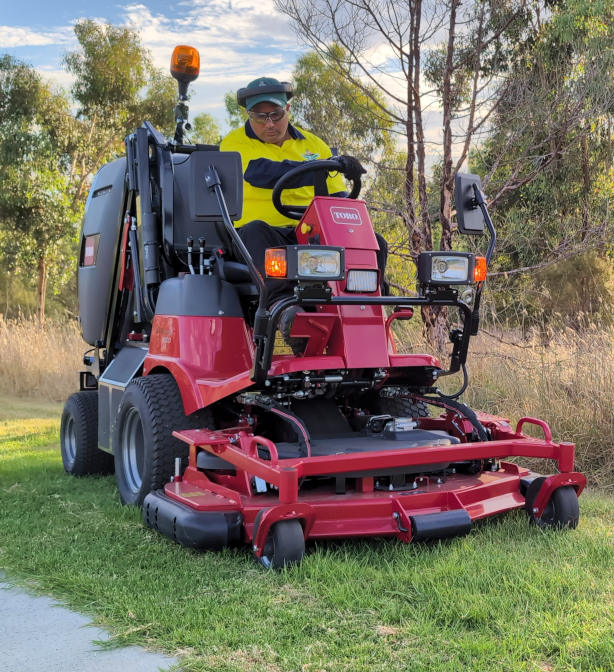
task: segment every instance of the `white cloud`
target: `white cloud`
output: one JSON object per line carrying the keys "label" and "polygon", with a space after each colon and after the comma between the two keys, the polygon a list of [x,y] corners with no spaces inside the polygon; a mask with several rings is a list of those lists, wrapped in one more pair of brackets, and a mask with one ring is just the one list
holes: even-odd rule
{"label": "white cloud", "polygon": [[0,48],[10,48],[34,46],[66,45],[73,40],[72,27],[60,28],[49,31],[37,31],[26,27],[16,26],[0,26]]}

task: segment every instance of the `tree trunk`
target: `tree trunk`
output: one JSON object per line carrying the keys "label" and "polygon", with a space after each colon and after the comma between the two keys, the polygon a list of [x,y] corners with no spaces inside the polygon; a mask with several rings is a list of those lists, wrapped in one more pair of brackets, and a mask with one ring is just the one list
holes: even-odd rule
{"label": "tree trunk", "polygon": [[[407,117],[405,125],[407,153],[405,171],[405,201],[407,213],[405,222],[407,228],[411,255],[415,259],[422,249],[421,233],[416,221],[414,182],[415,178],[415,153],[414,130],[414,114],[413,93],[412,89],[413,83],[412,73],[415,59],[413,51],[414,45],[412,41],[407,60]],[[411,32],[414,28],[415,16],[413,4],[409,3]]]}
{"label": "tree trunk", "polygon": [[[456,19],[456,11],[461,0],[452,0],[450,10],[449,29],[445,69],[443,79],[443,93],[442,97],[443,111],[443,161],[440,196],[441,250],[451,250],[451,222],[453,179],[452,146],[452,82]],[[444,353],[448,340],[448,311],[445,307],[426,306],[423,310],[423,318],[427,338],[437,349],[439,353]]]}
{"label": "tree trunk", "polygon": [[440,219],[442,231],[440,249],[445,250],[451,249],[451,220],[453,181],[452,146],[452,131],[451,127],[452,117],[452,86],[453,60],[455,45],[456,11],[461,0],[452,0],[450,10],[449,28],[446,61],[443,79],[443,93],[442,97],[443,113],[443,160],[440,199]]}
{"label": "tree trunk", "polygon": [[38,259],[38,272],[37,295],[37,316],[39,324],[43,325],[45,321],[45,307],[46,299],[47,277],[47,267],[45,254],[42,252]]}

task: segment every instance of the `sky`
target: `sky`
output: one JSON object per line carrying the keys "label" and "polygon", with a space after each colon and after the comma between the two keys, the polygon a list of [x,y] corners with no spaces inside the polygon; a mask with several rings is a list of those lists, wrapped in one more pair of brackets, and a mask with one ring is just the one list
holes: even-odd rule
{"label": "sky", "polygon": [[8,53],[34,67],[46,77],[68,90],[72,81],[62,66],[64,55],[78,47],[72,28],[81,17],[138,29],[143,44],[151,53],[156,66],[168,71],[173,47],[178,44],[188,44],[199,49],[201,60],[200,78],[191,84],[190,118],[205,111],[215,117],[223,131],[227,129],[223,98],[225,93],[236,90],[258,76],[265,75],[289,81],[296,60],[306,49],[296,38],[286,17],[275,12],[272,0],[199,0],[163,2],[156,0],[123,5],[105,0],[94,2],[83,0],[30,0],[24,3],[13,0],[0,0],[0,54]]}

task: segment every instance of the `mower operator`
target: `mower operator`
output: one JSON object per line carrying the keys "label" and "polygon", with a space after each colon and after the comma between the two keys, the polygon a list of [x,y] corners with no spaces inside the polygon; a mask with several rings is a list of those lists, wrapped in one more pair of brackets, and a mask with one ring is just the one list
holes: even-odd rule
{"label": "mower operator", "polygon": [[[230,132],[220,143],[220,151],[236,151],[241,154],[244,177],[242,218],[235,223],[239,235],[252,256],[257,267],[264,277],[264,256],[266,248],[296,244],[296,221],[282,215],[272,203],[272,191],[275,183],[287,172],[305,161],[329,158],[334,154],[325,142],[312,133],[294,126],[289,121],[289,100],[293,94],[290,84],[267,77],[260,77],[236,93],[240,105],[246,108],[249,118],[243,127]],[[286,190],[284,201],[292,205],[309,205],[314,197],[313,176],[306,173],[301,179],[300,187]],[[266,282],[272,302],[292,292],[292,285],[273,279]],[[326,179],[330,195],[346,195],[345,183],[341,174]],[[377,262],[383,279],[387,255],[387,243],[381,235],[375,234],[378,243]],[[366,172],[355,157],[339,157],[346,165],[348,177]]]}

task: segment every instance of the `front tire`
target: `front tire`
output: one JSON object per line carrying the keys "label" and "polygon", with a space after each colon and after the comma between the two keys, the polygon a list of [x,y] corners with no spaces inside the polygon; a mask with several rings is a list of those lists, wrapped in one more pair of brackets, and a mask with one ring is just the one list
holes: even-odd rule
{"label": "front tire", "polygon": [[579,521],[579,506],[577,493],[572,486],[564,486],[556,489],[545,507],[541,517],[536,519],[533,510],[533,506],[545,477],[537,477],[528,487],[525,499],[525,509],[529,517],[530,524],[545,529],[575,529]]}
{"label": "front tire", "polygon": [[66,402],[61,418],[60,441],[62,460],[65,471],[69,474],[76,476],[111,473],[113,469],[113,456],[99,449],[98,444],[98,390],[82,390],[71,395]]}
{"label": "front tire", "polygon": [[178,387],[174,379],[167,374],[152,374],[132,381],[127,387],[119,407],[113,437],[113,447],[117,485],[122,503],[128,505],[141,505],[148,492],[162,488],[169,480],[174,471],[174,457],[180,457],[185,461],[189,450],[187,445],[172,436],[173,430],[184,429],[188,424]]}
{"label": "front tire", "polygon": [[300,564],[305,551],[305,542],[303,530],[300,521],[294,519],[279,521],[272,526],[267,537],[260,560],[265,568],[279,569]]}

